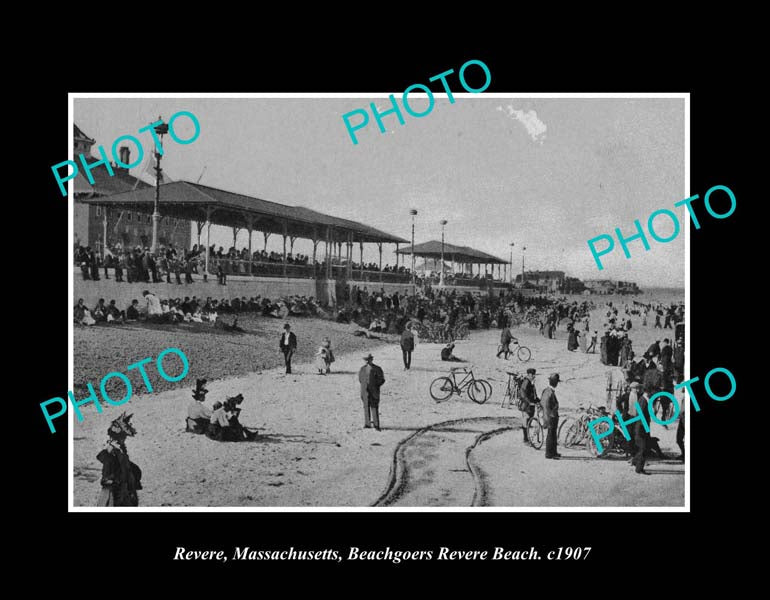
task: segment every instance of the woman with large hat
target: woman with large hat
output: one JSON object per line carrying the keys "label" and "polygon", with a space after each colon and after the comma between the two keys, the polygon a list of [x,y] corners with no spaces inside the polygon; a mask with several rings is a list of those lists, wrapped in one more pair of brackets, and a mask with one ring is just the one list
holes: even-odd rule
{"label": "woman with large hat", "polygon": [[130,421],[132,416],[124,412],[120,417],[112,422],[107,432],[109,437],[105,448],[97,455],[97,459],[102,463],[101,491],[97,501],[97,506],[138,506],[138,490],[142,489],[141,482],[142,471],[135,463],[130,461],[125,444],[126,437],[135,435],[136,431]]}

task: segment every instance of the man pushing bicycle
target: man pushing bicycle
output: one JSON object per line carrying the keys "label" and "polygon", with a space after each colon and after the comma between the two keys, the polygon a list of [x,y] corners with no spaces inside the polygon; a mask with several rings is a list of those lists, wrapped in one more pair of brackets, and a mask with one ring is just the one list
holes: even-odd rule
{"label": "man pushing bicycle", "polygon": [[511,331],[508,325],[505,325],[502,329],[500,341],[500,345],[497,352],[496,357],[498,357],[504,353],[504,358],[507,360],[511,352],[510,347],[511,342],[518,343],[518,340],[513,336]]}
{"label": "man pushing bicycle", "polygon": [[534,382],[536,375],[536,368],[528,368],[526,377],[522,381],[519,392],[518,408],[520,409],[522,420],[523,442],[528,445],[529,441],[527,431],[527,426],[529,419],[535,415],[536,404],[539,400],[535,389]]}

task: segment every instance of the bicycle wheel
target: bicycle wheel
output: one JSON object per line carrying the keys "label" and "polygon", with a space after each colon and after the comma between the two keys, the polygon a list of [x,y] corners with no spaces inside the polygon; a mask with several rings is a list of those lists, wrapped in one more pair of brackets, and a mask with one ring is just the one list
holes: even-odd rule
{"label": "bicycle wheel", "polygon": [[484,387],[486,391],[486,399],[485,401],[489,399],[492,395],[493,390],[492,386],[489,382],[485,380],[479,379],[480,380],[476,380],[476,381],[481,383]]}
{"label": "bicycle wheel", "polygon": [[566,447],[566,437],[569,430],[573,423],[577,421],[572,417],[565,417],[560,423],[557,432],[557,444],[561,445]]}
{"label": "bicycle wheel", "polygon": [[439,377],[432,382],[429,389],[431,397],[437,402],[441,402],[450,398],[454,392],[454,386],[452,380],[447,377]]}
{"label": "bicycle wheel", "polygon": [[478,404],[483,404],[487,399],[486,389],[480,380],[474,380],[469,383],[467,390],[469,396],[472,401]]}
{"label": "bicycle wheel", "polygon": [[[610,441],[608,438],[602,438],[602,452],[600,452],[597,446],[593,435],[589,434],[586,446],[590,454],[594,457],[606,456]],[[596,435],[605,433],[610,428],[606,421],[601,421],[595,427]]]}
{"label": "bicycle wheel", "polygon": [[523,346],[519,346],[517,353],[517,358],[522,362],[528,362],[531,357],[531,352],[528,348]]}
{"label": "bicycle wheel", "polygon": [[539,450],[542,446],[544,441],[544,432],[539,420],[534,417],[529,417],[527,424],[527,432],[530,445],[534,448]]}
{"label": "bicycle wheel", "polygon": [[581,426],[580,421],[574,420],[569,426],[565,434],[563,443],[564,447],[572,447],[577,445],[581,441],[582,437],[582,430]]}

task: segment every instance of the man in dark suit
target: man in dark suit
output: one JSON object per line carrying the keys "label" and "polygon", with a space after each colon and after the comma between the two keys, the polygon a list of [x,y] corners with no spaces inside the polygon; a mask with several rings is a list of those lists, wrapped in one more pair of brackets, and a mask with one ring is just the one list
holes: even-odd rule
{"label": "man in dark suit", "polygon": [[280,336],[279,347],[282,352],[283,352],[285,360],[286,374],[291,374],[291,359],[297,347],[297,342],[295,334],[290,331],[290,326],[287,322],[284,326],[284,333]]}
{"label": "man in dark suit", "polygon": [[380,387],[385,383],[384,374],[381,368],[373,363],[373,357],[370,353],[363,358],[366,362],[359,371],[360,392],[364,410],[365,420],[364,428],[371,428],[372,424],[376,430],[380,431],[379,415],[378,411],[380,398]]}
{"label": "man in dark suit", "polygon": [[409,370],[411,365],[411,356],[415,346],[414,339],[414,335],[411,330],[411,326],[406,326],[401,336],[400,344],[402,351],[404,366],[405,370]]}
{"label": "man in dark suit", "polygon": [[559,417],[558,409],[559,405],[555,392],[555,390],[560,380],[559,374],[555,373],[549,376],[549,386],[544,389],[541,398],[541,402],[544,409],[544,416],[546,421],[547,431],[545,454],[545,459],[557,459],[561,456],[557,451],[557,432]]}
{"label": "man in dark suit", "polygon": [[[644,469],[646,458],[645,454],[650,444],[650,435],[644,424],[640,421],[633,422],[633,438],[636,449],[636,453],[631,463],[635,468],[636,474],[649,474]],[[649,429],[650,417],[648,406],[649,398],[658,391],[653,385],[644,385],[644,394],[639,397],[638,402],[629,407],[629,416],[632,418],[639,416],[640,412]]]}

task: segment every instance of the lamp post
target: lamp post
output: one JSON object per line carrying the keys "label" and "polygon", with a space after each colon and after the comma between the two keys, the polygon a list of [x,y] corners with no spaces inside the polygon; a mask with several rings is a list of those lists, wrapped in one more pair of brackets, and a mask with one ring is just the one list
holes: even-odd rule
{"label": "lamp post", "polygon": [[[156,184],[154,204],[154,211],[152,217],[153,224],[152,231],[152,238],[151,251],[153,255],[157,255],[158,239],[158,224],[160,220],[159,205],[159,192],[160,180],[162,171],[160,165],[161,155],[156,147],[155,153],[156,163],[155,167],[156,175]],[[163,135],[167,134],[169,130],[168,124],[162,122],[160,115],[158,119],[162,123],[154,128],[155,132],[160,136],[160,147],[162,148]]]}
{"label": "lamp post", "polygon": [[526,247],[522,247],[522,288],[523,290],[525,280],[524,261],[524,252],[526,251]]}
{"label": "lamp post", "polygon": [[442,227],[441,250],[441,261],[440,282],[439,284],[442,288],[444,285],[444,228],[448,221],[443,218],[440,222]]}
{"label": "lamp post", "polygon": [[509,263],[510,267],[509,282],[512,286],[513,284],[513,273],[512,269],[513,251],[513,247],[516,245],[513,242],[509,244],[511,249],[510,252],[510,259]]}
{"label": "lamp post", "polygon": [[415,217],[419,212],[415,209],[410,209],[410,214],[412,217],[411,242],[411,260],[412,282],[412,294],[415,295],[416,293],[416,287],[415,264],[414,250],[415,238]]}

